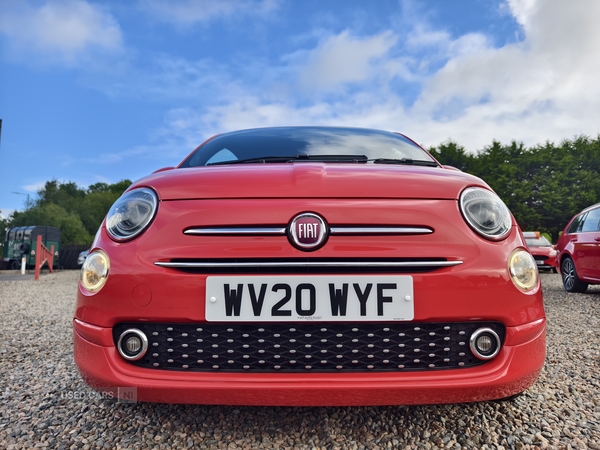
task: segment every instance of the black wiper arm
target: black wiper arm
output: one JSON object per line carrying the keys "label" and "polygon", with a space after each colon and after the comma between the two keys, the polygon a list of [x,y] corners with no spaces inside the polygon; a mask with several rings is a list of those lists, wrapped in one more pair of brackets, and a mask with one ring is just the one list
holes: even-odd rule
{"label": "black wiper arm", "polygon": [[210,163],[205,164],[208,166],[211,165],[228,165],[233,164],[256,163],[285,163],[294,159],[296,157],[290,156],[265,156],[263,157],[252,158],[237,160],[229,160]]}
{"label": "black wiper arm", "polygon": [[314,155],[297,155],[296,158],[298,160],[305,160],[321,162],[336,162],[365,163],[368,161],[368,157],[364,155],[346,155],[340,154],[324,155],[320,155],[316,154]]}
{"label": "black wiper arm", "polygon": [[414,160],[410,158],[393,159],[383,158],[380,158],[371,160],[374,164],[389,164],[410,165],[414,165],[432,167],[438,167],[437,163],[433,161],[418,160]]}
{"label": "black wiper arm", "polygon": [[300,155],[288,156],[268,156],[244,159],[240,160],[232,160],[209,163],[205,165],[222,165],[233,164],[256,163],[284,163],[300,161],[323,162],[335,162],[366,163],[368,160],[367,156],[363,155],[314,155],[298,154]]}

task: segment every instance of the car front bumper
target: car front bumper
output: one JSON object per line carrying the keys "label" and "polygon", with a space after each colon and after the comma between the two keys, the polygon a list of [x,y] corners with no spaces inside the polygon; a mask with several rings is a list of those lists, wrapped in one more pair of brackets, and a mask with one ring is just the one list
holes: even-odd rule
{"label": "car front bumper", "polygon": [[122,393],[127,391],[128,399],[133,388],[135,400],[147,402],[243,405],[302,406],[396,405],[458,403],[481,401],[503,398],[522,392],[534,383],[542,368],[546,352],[546,320],[542,318],[522,325],[506,328],[506,338],[500,353],[492,360],[480,366],[462,369],[390,373],[322,373],[316,374],[266,373],[228,373],[182,372],[150,369],[133,366],[122,359],[115,348],[111,328],[100,327],[75,319],[73,323],[75,360],[83,378],[91,387],[112,397],[123,397]]}

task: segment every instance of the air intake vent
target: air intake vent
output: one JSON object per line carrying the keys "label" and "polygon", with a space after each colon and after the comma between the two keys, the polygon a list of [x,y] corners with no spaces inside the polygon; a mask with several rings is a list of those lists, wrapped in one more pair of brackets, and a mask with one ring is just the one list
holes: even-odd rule
{"label": "air intake vent", "polygon": [[123,331],[134,327],[144,332],[149,340],[148,352],[144,358],[130,363],[142,367],[166,370],[213,372],[369,372],[423,371],[472,367],[486,362],[473,356],[469,347],[469,339],[474,331],[483,327],[493,330],[503,343],[505,332],[504,326],[496,322],[438,323],[395,323],[312,323],[264,324],[183,324],[121,323],[114,327],[115,340]]}

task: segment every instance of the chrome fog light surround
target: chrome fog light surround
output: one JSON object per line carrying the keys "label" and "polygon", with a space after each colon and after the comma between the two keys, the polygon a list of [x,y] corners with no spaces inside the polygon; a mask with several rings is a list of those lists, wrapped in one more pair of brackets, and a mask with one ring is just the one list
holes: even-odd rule
{"label": "chrome fog light surround", "polygon": [[129,361],[136,361],[144,357],[148,348],[148,340],[145,334],[141,331],[137,329],[129,329],[120,334],[117,344],[117,349],[120,355],[125,359]]}
{"label": "chrome fog light surround", "polygon": [[80,274],[80,281],[83,288],[91,293],[96,293],[103,287],[107,280],[110,269],[110,263],[108,255],[101,250],[95,250],[88,255],[82,266]]}
{"label": "chrome fog light surround", "polygon": [[511,255],[509,259],[509,270],[511,278],[517,288],[524,292],[530,291],[537,286],[539,275],[537,265],[532,255],[527,251],[523,249],[516,249]]}
{"label": "chrome fog light surround", "polygon": [[489,360],[495,357],[499,353],[501,346],[500,338],[496,332],[490,328],[480,328],[473,333],[470,338],[470,342],[469,342],[471,351],[475,357],[481,360]]}

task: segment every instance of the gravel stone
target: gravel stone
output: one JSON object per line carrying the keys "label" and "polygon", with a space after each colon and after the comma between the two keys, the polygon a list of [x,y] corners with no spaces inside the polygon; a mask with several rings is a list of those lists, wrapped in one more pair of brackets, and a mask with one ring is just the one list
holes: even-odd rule
{"label": "gravel stone", "polygon": [[563,290],[559,274],[541,274],[548,320],[548,353],[546,363],[539,380],[522,395],[512,400],[450,405],[369,407],[241,407],[134,403],[128,404],[117,403],[88,388],[80,378],[73,360],[71,324],[77,287],[78,271],[64,271],[46,275],[39,280],[0,281],[0,449],[54,448],[59,449],[159,449],[182,448],[217,449],[430,449],[440,448],[531,449],[600,449],[600,286],[590,286],[586,294],[569,294]]}

